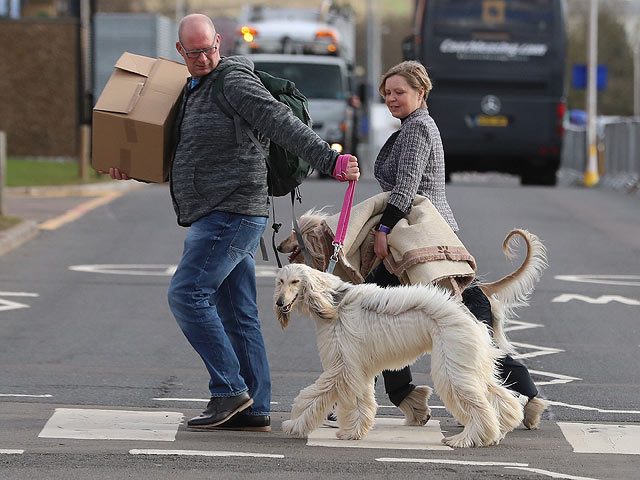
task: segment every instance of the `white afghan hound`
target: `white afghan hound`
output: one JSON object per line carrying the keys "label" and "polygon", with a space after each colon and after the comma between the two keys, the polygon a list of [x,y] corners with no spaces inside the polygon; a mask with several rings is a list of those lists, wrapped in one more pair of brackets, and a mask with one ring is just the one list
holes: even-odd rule
{"label": "white afghan hound", "polygon": [[[476,282],[477,285],[489,299],[492,315],[492,332],[494,342],[503,352],[513,354],[517,352],[508,340],[504,331],[504,324],[508,319],[517,317],[515,310],[528,305],[529,299],[544,270],[548,266],[546,248],[537,236],[524,229],[512,229],[503,241],[503,250],[507,258],[512,258],[519,239],[523,239],[526,246],[526,256],[522,263],[515,271],[492,283]],[[537,429],[543,412],[549,406],[545,400],[535,397],[528,400],[524,408],[524,425],[529,429]],[[429,408],[422,405],[422,398],[430,396],[428,390],[418,402],[414,401],[402,409],[408,424],[424,424],[429,416]],[[290,254],[288,258],[291,263],[304,263],[304,259],[294,231],[277,246],[278,251]],[[303,214],[298,220],[300,230],[303,234],[319,225],[328,215],[323,210],[311,209]]]}
{"label": "white afghan hound", "polygon": [[465,427],[459,434],[443,439],[443,443],[453,447],[467,447],[495,445],[523,420],[522,405],[501,383],[496,372],[496,360],[502,353],[493,345],[487,328],[473,317],[467,309],[446,290],[429,285],[382,288],[372,284],[353,285],[342,281],[336,276],[313,269],[303,264],[291,264],[282,268],[277,276],[274,297],[274,310],[283,328],[288,325],[292,309],[311,316],[316,326],[318,348],[324,371],[315,383],[303,389],[295,399],[290,420],[283,422],[283,431],[290,435],[304,437],[319,426],[335,403],[339,429],[336,434],[339,439],[362,439],[374,425],[377,406],[374,395],[374,379],[382,370],[403,368],[424,354],[431,352],[431,372],[436,390],[448,411]]}

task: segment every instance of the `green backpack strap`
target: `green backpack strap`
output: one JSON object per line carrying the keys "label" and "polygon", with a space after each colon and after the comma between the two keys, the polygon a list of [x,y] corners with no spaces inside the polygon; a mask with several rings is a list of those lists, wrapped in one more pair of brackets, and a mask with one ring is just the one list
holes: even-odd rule
{"label": "green backpack strap", "polygon": [[236,141],[239,146],[242,142],[242,132],[245,132],[249,138],[254,144],[260,153],[267,159],[268,153],[260,143],[249,126],[235,110],[228,101],[224,94],[224,80],[227,74],[236,68],[235,66],[229,66],[221,71],[215,81],[213,87],[213,98],[218,107],[229,117],[233,119],[235,128]]}

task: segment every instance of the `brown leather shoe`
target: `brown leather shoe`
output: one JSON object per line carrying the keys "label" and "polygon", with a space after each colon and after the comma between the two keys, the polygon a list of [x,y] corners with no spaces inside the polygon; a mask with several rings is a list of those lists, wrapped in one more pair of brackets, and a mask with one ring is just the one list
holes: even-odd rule
{"label": "brown leather shoe", "polygon": [[187,423],[188,427],[199,428],[210,428],[218,425],[228,420],[237,413],[244,410],[253,404],[253,400],[247,392],[243,392],[242,394],[230,397],[212,397],[207,406],[204,412],[200,415],[191,419]]}

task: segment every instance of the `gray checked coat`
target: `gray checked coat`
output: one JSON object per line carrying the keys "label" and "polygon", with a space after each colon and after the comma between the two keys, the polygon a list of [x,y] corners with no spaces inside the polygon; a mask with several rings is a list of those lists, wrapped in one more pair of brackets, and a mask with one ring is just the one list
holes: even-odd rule
{"label": "gray checked coat", "polygon": [[396,207],[406,215],[410,212],[417,194],[427,197],[454,231],[459,229],[445,195],[445,179],[444,152],[439,131],[426,107],[421,107],[402,120],[400,129],[389,137],[379,153],[375,163],[374,174],[384,192],[391,192],[388,203]]}

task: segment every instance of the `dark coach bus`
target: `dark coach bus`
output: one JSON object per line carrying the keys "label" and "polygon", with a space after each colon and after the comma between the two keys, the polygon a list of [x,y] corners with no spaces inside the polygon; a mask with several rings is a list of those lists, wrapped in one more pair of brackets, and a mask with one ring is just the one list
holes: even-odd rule
{"label": "dark coach bus", "polygon": [[523,184],[554,185],[559,164],[563,133],[566,39],[564,0],[416,0],[414,35],[403,42],[404,59],[417,59],[426,66],[435,88],[428,97],[428,107],[442,134],[448,174],[455,171],[500,171],[520,175]]}

